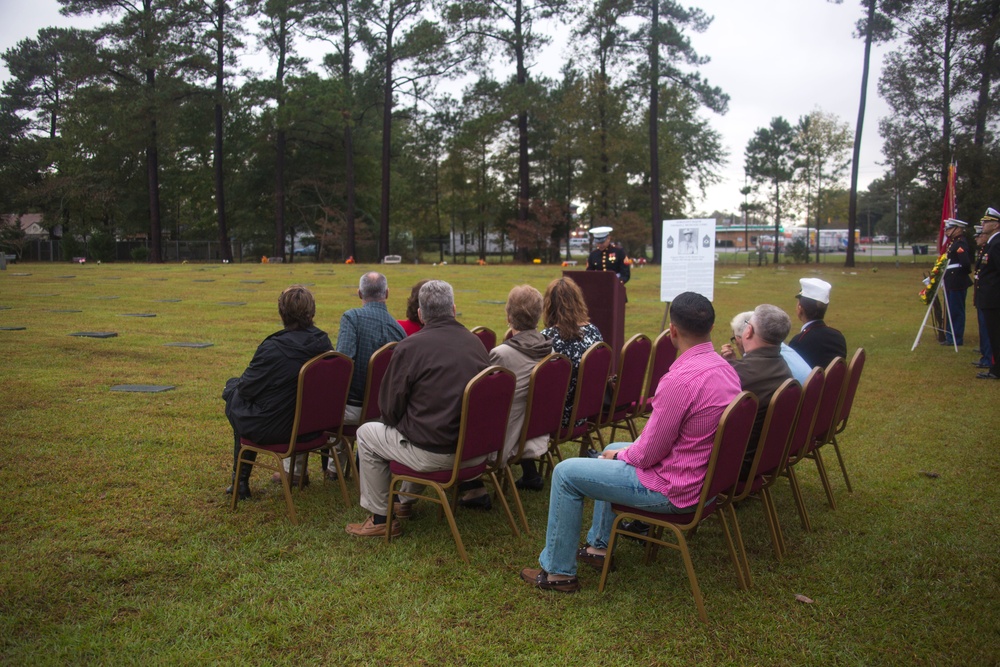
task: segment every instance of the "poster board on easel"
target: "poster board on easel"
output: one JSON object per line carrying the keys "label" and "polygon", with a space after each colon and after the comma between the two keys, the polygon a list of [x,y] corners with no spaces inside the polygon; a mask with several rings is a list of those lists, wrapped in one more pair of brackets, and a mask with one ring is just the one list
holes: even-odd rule
{"label": "poster board on easel", "polygon": [[716,221],[712,219],[684,219],[662,221],[660,300],[666,304],[661,327],[662,331],[665,327],[670,302],[679,294],[687,291],[697,292],[712,301],[714,297]]}

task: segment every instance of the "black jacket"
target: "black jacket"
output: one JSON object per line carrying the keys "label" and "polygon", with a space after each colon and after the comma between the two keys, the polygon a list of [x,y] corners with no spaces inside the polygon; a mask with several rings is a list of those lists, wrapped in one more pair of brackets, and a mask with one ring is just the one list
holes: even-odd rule
{"label": "black jacket", "polygon": [[960,235],[949,243],[947,254],[947,266],[953,268],[947,268],[944,275],[944,286],[946,290],[953,291],[964,290],[972,285],[971,275],[973,256],[968,241]]}
{"label": "black jacket", "polygon": [[293,425],[299,371],[305,362],[322,353],[334,349],[326,333],[314,326],[303,330],[282,330],[268,336],[258,347],[249,365],[240,378],[229,379],[223,394],[226,404],[225,412],[236,434],[260,444],[278,444],[287,442]]}
{"label": "black jacket", "polygon": [[587,270],[606,271],[612,271],[616,273],[623,284],[628,282],[630,278],[630,264],[627,258],[625,251],[619,246],[613,244],[604,250],[593,250],[588,257]]}
{"label": "black jacket", "polygon": [[828,326],[821,319],[810,323],[805,331],[801,332],[792,338],[789,344],[811,367],[819,366],[825,368],[836,356],[844,357],[846,362],[847,351],[846,346],[846,340],[841,332]]}
{"label": "black jacket", "polygon": [[977,306],[981,309],[1000,309],[1000,231],[991,237],[986,246],[980,269],[978,273],[978,291],[976,297]]}

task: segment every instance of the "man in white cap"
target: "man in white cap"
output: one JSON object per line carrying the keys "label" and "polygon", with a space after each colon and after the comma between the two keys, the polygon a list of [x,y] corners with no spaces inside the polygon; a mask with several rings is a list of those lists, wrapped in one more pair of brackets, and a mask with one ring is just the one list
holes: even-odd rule
{"label": "man in white cap", "polygon": [[982,311],[992,352],[991,367],[986,371],[977,374],[977,378],[991,380],[1000,379],[1000,334],[1000,232],[1000,212],[989,207],[982,219],[983,230],[988,237],[980,269],[978,273],[978,284],[977,305]]}
{"label": "man in white cap", "polygon": [[972,252],[965,235],[967,223],[957,219],[951,218],[945,221],[945,235],[949,239],[947,247],[947,261],[943,287],[946,292],[946,298],[949,312],[946,326],[945,340],[940,344],[950,346],[962,346],[964,342],[965,316],[965,307],[968,288],[973,284],[970,275],[972,271]]}
{"label": "man in white cap", "polygon": [[841,332],[825,324],[824,319],[830,297],[831,285],[825,281],[815,278],[803,278],[799,280],[801,288],[797,297],[796,315],[803,324],[800,333],[793,337],[788,344],[812,367],[819,366],[825,368],[836,356],[847,358],[846,340]]}
{"label": "man in white cap", "polygon": [[614,271],[622,283],[627,283],[630,278],[630,261],[621,247],[613,244],[610,235],[613,229],[607,225],[590,229],[596,248],[589,254],[587,266],[587,271]]}
{"label": "man in white cap", "polygon": [[983,225],[976,225],[975,230],[975,235],[974,239],[978,247],[973,279],[973,304],[977,312],[977,316],[979,335],[979,349],[980,357],[978,361],[972,362],[973,366],[983,369],[989,369],[992,364],[992,351],[983,312],[981,308],[978,294],[979,286],[979,273],[982,267],[989,235],[985,230]]}

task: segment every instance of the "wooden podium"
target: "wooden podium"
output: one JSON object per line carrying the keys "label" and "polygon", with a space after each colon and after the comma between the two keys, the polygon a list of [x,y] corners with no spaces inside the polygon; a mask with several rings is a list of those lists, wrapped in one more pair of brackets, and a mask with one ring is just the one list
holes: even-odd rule
{"label": "wooden podium", "polygon": [[612,371],[616,372],[621,349],[625,341],[624,330],[626,289],[613,271],[563,271],[563,276],[575,282],[581,289],[588,309],[590,320],[600,331],[604,340],[613,350]]}

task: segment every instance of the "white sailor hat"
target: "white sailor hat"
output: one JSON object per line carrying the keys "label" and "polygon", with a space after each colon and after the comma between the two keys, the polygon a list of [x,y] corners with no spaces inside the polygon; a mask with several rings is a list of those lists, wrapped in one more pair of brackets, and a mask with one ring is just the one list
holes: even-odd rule
{"label": "white sailor hat", "polygon": [[593,237],[594,241],[599,243],[605,240],[608,236],[613,230],[613,228],[609,226],[602,226],[593,228],[589,232]]}
{"label": "white sailor hat", "polygon": [[803,297],[812,299],[825,304],[829,304],[830,294],[832,286],[828,282],[815,278],[800,278],[800,292],[796,297]]}
{"label": "white sailor hat", "polygon": [[1000,222],[1000,212],[990,206],[986,211],[980,221],[984,223],[989,222]]}
{"label": "white sailor hat", "polygon": [[968,223],[954,218],[950,218],[945,221],[945,229],[959,228],[964,229],[968,226]]}

